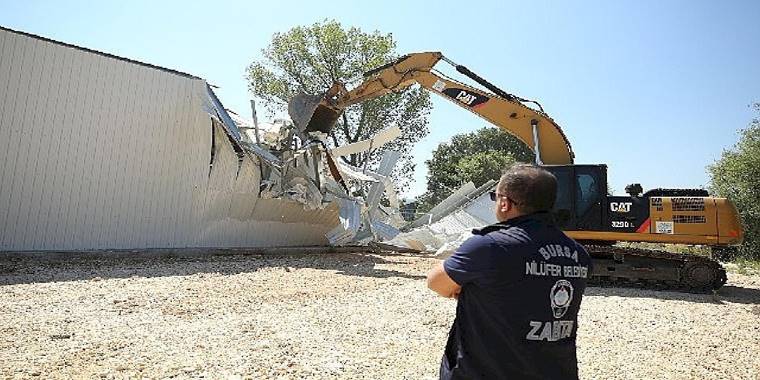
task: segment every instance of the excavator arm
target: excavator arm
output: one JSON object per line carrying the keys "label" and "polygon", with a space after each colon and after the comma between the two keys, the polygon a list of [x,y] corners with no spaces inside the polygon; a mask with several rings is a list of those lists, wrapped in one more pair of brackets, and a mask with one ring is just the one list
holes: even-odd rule
{"label": "excavator arm", "polygon": [[[289,103],[289,112],[295,124],[305,132],[319,131],[328,133],[346,107],[418,84],[427,90],[442,96],[459,106],[472,112],[516,137],[533,150],[538,164],[556,165],[573,163],[574,155],[569,142],[559,126],[543,111],[534,109],[525,105],[529,101],[507,93],[478,76],[463,66],[454,64],[439,52],[426,52],[406,55],[391,63],[382,66],[365,73],[363,82],[349,91],[342,83],[336,82],[323,96],[298,95]],[[441,60],[454,66],[456,70],[477,82],[491,92],[483,91],[448,78],[432,69]]]}

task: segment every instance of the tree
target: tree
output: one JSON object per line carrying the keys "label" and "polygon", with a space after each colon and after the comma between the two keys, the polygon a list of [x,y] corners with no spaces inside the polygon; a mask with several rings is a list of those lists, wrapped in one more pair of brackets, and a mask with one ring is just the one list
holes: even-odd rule
{"label": "tree", "polygon": [[471,181],[478,187],[491,179],[499,179],[504,168],[515,162],[534,162],[534,154],[528,147],[515,137],[495,127],[486,127],[471,133],[454,135],[450,143],[442,143],[434,150],[432,158],[425,163],[428,167],[427,186],[427,192],[420,197],[419,211],[426,211],[444,199],[464,183]]}
{"label": "tree", "polygon": [[[754,118],[747,127],[740,132],[740,139],[732,149],[724,150],[720,159],[708,167],[708,172],[710,176],[710,188],[714,194],[727,198],[734,202],[741,216],[745,232],[745,242],[739,249],[739,254],[747,258],[760,259],[760,201],[760,148],[760,118]],[[760,102],[752,106],[760,114]]]}
{"label": "tree", "polygon": [[[247,69],[250,91],[262,101],[270,115],[287,110],[287,102],[300,91],[309,94],[322,94],[337,80],[345,82],[361,78],[363,73],[397,58],[396,44],[391,35],[378,32],[366,33],[355,27],[345,28],[338,22],[326,20],[306,27],[295,27],[284,33],[275,33],[268,47],[262,50],[263,59],[252,63]],[[331,132],[330,137],[333,147],[369,138],[384,128],[398,126],[402,132],[401,136],[383,147],[368,153],[357,154],[344,158],[345,162],[355,166],[375,168],[385,150],[396,150],[402,153],[393,175],[398,189],[407,188],[414,168],[410,152],[412,146],[428,134],[427,117],[432,106],[429,94],[417,85],[400,91],[348,107]]]}

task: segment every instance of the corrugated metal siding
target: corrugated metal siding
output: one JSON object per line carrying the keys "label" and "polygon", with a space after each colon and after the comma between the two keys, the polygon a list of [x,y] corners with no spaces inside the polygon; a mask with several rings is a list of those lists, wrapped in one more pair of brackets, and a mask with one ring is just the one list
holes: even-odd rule
{"label": "corrugated metal siding", "polygon": [[[258,200],[259,166],[246,156],[238,171],[238,158],[220,126],[212,127],[212,120],[202,107],[207,95],[204,81],[14,33],[0,29],[0,250],[56,250],[193,247],[239,247],[307,245],[326,244],[324,233],[338,222],[335,208],[311,212],[304,211],[300,205],[281,200]],[[216,133],[214,166],[209,167],[212,133]],[[288,216],[272,221],[272,209]],[[257,212],[257,206],[262,201],[265,212]]]}

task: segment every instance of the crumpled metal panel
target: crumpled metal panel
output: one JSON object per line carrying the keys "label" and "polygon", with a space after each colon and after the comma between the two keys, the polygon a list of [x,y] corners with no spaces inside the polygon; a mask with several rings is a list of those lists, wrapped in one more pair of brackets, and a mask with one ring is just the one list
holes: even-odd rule
{"label": "crumpled metal panel", "polygon": [[339,225],[327,233],[327,238],[330,244],[335,245],[342,245],[351,243],[361,228],[361,206],[354,200],[341,198],[336,201],[339,203]]}
{"label": "crumpled metal panel", "polygon": [[482,186],[462,196],[463,191],[457,192],[441,204],[447,203],[446,207],[441,207],[436,215],[438,220],[420,225],[413,229],[398,235],[386,243],[397,246],[430,251],[435,251],[438,257],[444,257],[448,255],[470,236],[473,228],[478,228],[496,222],[494,211],[494,202],[490,201],[488,191],[495,187],[497,181],[490,181]]}
{"label": "crumpled metal panel", "polygon": [[209,113],[217,115],[221,120],[225,128],[237,141],[241,140],[240,130],[231,117],[227,112],[221,102],[208,84],[206,84],[206,88],[208,95],[209,103],[213,110],[214,111]]}
{"label": "crumpled metal panel", "polygon": [[[338,205],[330,205],[322,209],[308,210],[300,203],[285,198],[265,199],[258,197],[258,188],[260,181],[260,170],[258,165],[254,164],[249,156],[240,157],[233,148],[220,123],[214,121],[215,145],[214,157],[206,186],[206,200],[203,206],[196,246],[218,247],[231,245],[236,247],[263,246],[323,245],[327,243],[326,233],[338,224]],[[269,232],[264,234],[259,228]]]}

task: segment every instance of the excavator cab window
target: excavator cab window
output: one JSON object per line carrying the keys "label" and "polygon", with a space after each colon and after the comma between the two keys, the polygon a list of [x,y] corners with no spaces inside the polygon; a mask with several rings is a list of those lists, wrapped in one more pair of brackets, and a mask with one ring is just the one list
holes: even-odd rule
{"label": "excavator cab window", "polygon": [[558,185],[558,191],[553,212],[555,221],[560,228],[567,229],[592,230],[601,228],[604,210],[603,205],[606,186],[606,170],[605,166],[589,165],[545,166],[557,179]]}
{"label": "excavator cab window", "polygon": [[584,216],[593,205],[598,202],[599,195],[597,182],[594,176],[588,173],[579,173],[576,177],[577,184],[576,191],[576,217],[580,218]]}
{"label": "excavator cab window", "polygon": [[573,165],[575,176],[575,216],[576,218],[574,228],[580,230],[599,230],[603,227],[603,223],[605,211],[607,182],[606,181],[606,166],[602,165]]}
{"label": "excavator cab window", "polygon": [[559,227],[566,228],[574,225],[575,216],[574,209],[575,209],[573,196],[574,192],[574,175],[572,167],[548,167],[549,171],[557,178],[558,186],[558,190],[553,211],[555,221]]}

